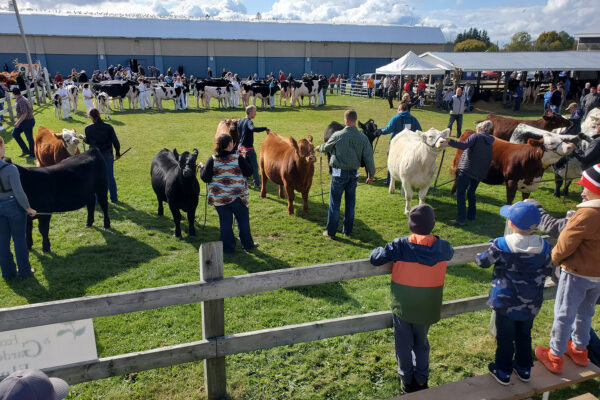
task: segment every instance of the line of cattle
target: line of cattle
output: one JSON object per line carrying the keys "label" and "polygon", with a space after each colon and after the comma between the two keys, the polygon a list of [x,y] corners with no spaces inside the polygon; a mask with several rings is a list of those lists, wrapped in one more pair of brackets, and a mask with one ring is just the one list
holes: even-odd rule
{"label": "line of cattle", "polygon": [[[78,147],[81,137],[73,130],[64,129],[62,133],[53,132],[41,126],[35,138],[35,153],[39,167],[28,168],[17,165],[23,186],[32,207],[39,212],[39,230],[43,238],[42,250],[51,251],[48,235],[51,213],[70,211],[88,206],[87,226],[92,226],[97,198],[104,215],[104,228],[110,228],[107,198],[107,182],[103,157],[97,149],[91,149],[81,154]],[[493,160],[484,183],[495,185],[506,184],[507,204],[511,204],[517,191],[521,191],[524,198],[538,187],[545,169],[572,153],[577,148],[584,150],[594,137],[596,127],[600,122],[600,108],[591,111],[582,125],[582,134],[561,136],[560,132],[570,125],[570,121],[557,114],[548,113],[538,120],[518,120],[492,115],[486,117],[494,123]],[[269,180],[279,185],[279,197],[288,199],[287,213],[291,216],[294,212],[293,203],[296,190],[302,194],[304,212],[308,212],[308,197],[314,173],[315,154],[312,135],[298,141],[270,132],[260,148],[260,167],[262,175],[261,197],[266,197],[266,185]],[[432,128],[425,132],[404,130],[391,141],[387,165],[392,177],[388,192],[394,193],[395,180],[401,180],[406,200],[406,213],[411,208],[412,188],[419,189],[419,201],[423,204],[435,172],[437,155],[448,145],[449,129],[441,131]],[[174,219],[176,236],[181,236],[181,210],[187,213],[190,235],[195,235],[194,222],[200,189],[197,177],[198,150],[181,153],[163,149],[152,159],[151,170],[152,185],[158,200],[158,214],[163,215],[163,202],[167,202]],[[575,158],[569,156],[563,166],[555,170],[557,186],[555,195],[560,195],[560,185],[566,178],[567,184],[581,174],[581,166]],[[237,143],[237,120],[229,119],[219,122],[216,134],[230,134]],[[370,120],[358,125],[371,144],[378,135],[377,124]],[[325,143],[333,133],[344,127],[333,121],[324,132]],[[32,220],[28,221],[27,245],[32,246]],[[455,175],[461,152],[457,151],[451,170]],[[475,132],[467,130],[459,140],[464,141]]]}
{"label": "line of cattle", "polygon": [[[303,103],[304,96],[309,98],[309,104],[318,105],[319,99],[328,86],[328,79],[313,80],[309,79],[278,82],[271,87],[267,81],[241,81],[240,90],[236,90],[231,82],[225,79],[201,79],[191,78],[189,84],[181,87],[168,86],[162,83],[151,85],[149,81],[145,82],[150,85],[149,92],[153,98],[152,105],[162,111],[162,102],[166,100],[173,100],[175,109],[179,109],[178,100],[182,95],[185,99],[184,103],[187,108],[190,92],[195,96],[197,109],[202,101],[203,107],[210,108],[210,99],[217,98],[220,107],[233,107],[240,103],[235,100],[235,96],[241,97],[243,107],[249,105],[252,98],[252,104],[256,105],[256,100],[260,99],[262,108],[269,104],[270,97],[280,91],[280,106],[283,100],[285,106],[290,99],[291,106],[295,107],[299,100]],[[91,86],[98,109],[108,120],[110,116],[109,100],[117,101],[119,109],[123,111],[123,99],[128,99],[130,109],[139,107],[140,100],[140,91],[136,82],[131,80],[123,81],[114,80],[95,83]],[[77,105],[80,88],[74,85],[68,85],[67,89],[69,101],[73,112],[77,111]],[[52,97],[57,116],[59,119],[62,102],[60,95],[56,94]]]}

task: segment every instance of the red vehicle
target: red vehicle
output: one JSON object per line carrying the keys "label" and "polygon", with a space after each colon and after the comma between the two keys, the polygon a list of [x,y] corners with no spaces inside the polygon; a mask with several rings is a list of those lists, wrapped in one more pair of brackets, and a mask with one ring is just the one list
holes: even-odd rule
{"label": "red vehicle", "polygon": [[499,76],[499,73],[495,71],[483,71],[482,73],[482,77],[485,79],[493,80],[497,80]]}

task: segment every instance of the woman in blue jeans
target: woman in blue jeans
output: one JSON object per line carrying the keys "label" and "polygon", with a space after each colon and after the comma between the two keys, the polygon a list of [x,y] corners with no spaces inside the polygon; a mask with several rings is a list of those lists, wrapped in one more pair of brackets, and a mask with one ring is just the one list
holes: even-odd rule
{"label": "woman in blue jeans", "polygon": [[[32,209],[22,188],[17,167],[4,161],[5,150],[4,141],[0,136],[0,264],[3,279],[12,279],[18,276],[23,279],[32,275],[34,271],[31,269],[26,241],[26,227],[28,214],[32,217],[36,215],[36,211]],[[10,237],[13,239],[18,271],[10,249]]]}
{"label": "woman in blue jeans", "polygon": [[223,252],[232,253],[236,245],[232,227],[233,217],[236,217],[241,245],[245,250],[249,250],[259,245],[253,241],[250,229],[248,205],[248,186],[245,178],[252,175],[253,170],[246,157],[246,152],[236,153],[232,137],[228,134],[219,134],[215,140],[215,154],[208,159],[205,165],[201,165],[201,179],[208,184],[208,203],[214,205],[219,217],[220,227],[220,238],[223,243]]}

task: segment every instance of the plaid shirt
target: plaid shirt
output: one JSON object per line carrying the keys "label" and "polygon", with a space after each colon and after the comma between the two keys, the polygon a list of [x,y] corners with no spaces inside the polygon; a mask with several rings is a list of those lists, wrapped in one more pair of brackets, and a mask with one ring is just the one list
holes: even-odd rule
{"label": "plaid shirt", "polygon": [[26,115],[25,120],[34,119],[33,110],[32,106],[28,99],[21,95],[17,100],[16,103],[16,108],[17,118],[19,118],[24,114]]}

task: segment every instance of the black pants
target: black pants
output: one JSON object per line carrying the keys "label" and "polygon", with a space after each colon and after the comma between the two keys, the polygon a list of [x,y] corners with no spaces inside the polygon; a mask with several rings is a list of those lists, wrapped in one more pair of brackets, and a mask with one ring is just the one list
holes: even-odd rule
{"label": "black pants", "polygon": [[388,100],[390,108],[394,108],[393,103],[394,96],[392,95],[388,95]]}

